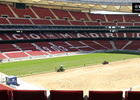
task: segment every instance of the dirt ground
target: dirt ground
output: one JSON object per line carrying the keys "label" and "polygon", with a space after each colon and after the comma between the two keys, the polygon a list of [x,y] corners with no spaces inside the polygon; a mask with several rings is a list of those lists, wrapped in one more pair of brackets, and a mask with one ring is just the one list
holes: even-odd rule
{"label": "dirt ground", "polygon": [[103,65],[101,64],[92,66],[88,66],[80,68],[71,69],[67,70],[64,72],[55,72],[42,74],[25,77],[19,78],[24,81],[32,84],[38,86],[46,88],[48,90],[82,90],[84,91],[84,95],[88,95],[88,91],[91,90],[123,90],[130,89],[131,86],[132,88],[132,90],[140,90],[140,58],[135,58],[137,59],[126,60],[109,63],[108,65]]}

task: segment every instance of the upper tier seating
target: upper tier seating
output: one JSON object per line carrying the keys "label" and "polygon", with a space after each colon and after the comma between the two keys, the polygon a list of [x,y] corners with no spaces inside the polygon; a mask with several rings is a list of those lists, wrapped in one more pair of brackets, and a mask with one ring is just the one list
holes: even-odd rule
{"label": "upper tier seating", "polygon": [[102,26],[116,26],[116,23],[112,22],[101,22]]}
{"label": "upper tier seating", "polygon": [[48,19],[31,19],[34,24],[37,25],[53,25],[51,21]]}
{"label": "upper tier seating", "polygon": [[123,99],[122,96],[123,92],[121,91],[89,91],[89,100],[122,100]]}
{"label": "upper tier seating", "polygon": [[14,100],[47,100],[47,98],[46,91],[44,90],[13,90],[13,96]]}
{"label": "upper tier seating", "polygon": [[25,25],[25,24],[29,25],[27,24],[31,25],[32,24],[29,19],[23,19],[19,18],[21,19],[17,18],[19,19],[15,18],[8,18],[8,19],[11,23],[12,24],[22,24]]}
{"label": "upper tier seating", "polygon": [[125,23],[117,23],[119,27],[120,26],[133,26],[133,23],[129,23],[127,22]]}
{"label": "upper tier seating", "polygon": [[118,21],[119,22],[123,22],[123,18],[122,15],[106,15],[108,21],[111,22]]}
{"label": "upper tier seating", "polygon": [[96,20],[104,21],[105,22],[106,21],[104,15],[98,14],[90,14],[89,12],[89,15],[93,22],[94,21],[98,21]]}
{"label": "upper tier seating", "polygon": [[69,91],[71,90],[51,90],[50,93],[50,100],[83,100],[83,91],[81,90],[77,91],[79,90],[73,91],[75,90]]}
{"label": "upper tier seating", "polygon": [[130,22],[135,21],[136,22],[140,22],[140,17],[139,16],[129,15],[124,15],[125,20],[126,22]]}
{"label": "upper tier seating", "polygon": [[55,25],[72,25],[66,20],[51,20],[54,24]]}
{"label": "upper tier seating", "polygon": [[82,21],[71,21],[69,22],[73,25],[84,25],[86,24]]}
{"label": "upper tier seating", "polygon": [[7,18],[0,18],[0,24],[11,24],[5,19]]}
{"label": "upper tier seating", "polygon": [[35,14],[31,11],[29,7],[26,7],[26,9],[18,9],[12,6],[10,6],[12,9],[17,15],[19,17],[25,18],[27,15],[27,17],[30,16],[32,18],[36,18]]}
{"label": "upper tier seating", "polygon": [[6,4],[0,4],[0,17],[3,15],[8,15],[8,17],[15,17],[9,8]]}
{"label": "upper tier seating", "polygon": [[36,7],[32,7],[32,8],[39,17],[42,18],[50,17],[52,19],[56,19],[54,15],[52,13],[48,8],[42,8]]}
{"label": "upper tier seating", "polygon": [[93,26],[100,26],[100,23],[98,22],[91,22],[89,21],[84,23],[88,24],[86,25]]}
{"label": "upper tier seating", "polygon": [[55,9],[51,9],[58,18],[61,19],[68,18],[69,20],[73,20],[71,16],[68,12],[69,11]]}
{"label": "upper tier seating", "polygon": [[86,21],[90,21],[89,20],[86,15],[85,13],[81,12],[79,12],[69,11],[73,17],[77,20],[82,20],[82,19]]}
{"label": "upper tier seating", "polygon": [[135,26],[140,26],[140,23],[134,23]]}

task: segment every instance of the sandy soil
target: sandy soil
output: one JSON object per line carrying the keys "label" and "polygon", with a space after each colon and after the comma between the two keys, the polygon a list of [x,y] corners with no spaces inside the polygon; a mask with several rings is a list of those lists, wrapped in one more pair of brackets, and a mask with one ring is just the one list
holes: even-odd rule
{"label": "sandy soil", "polygon": [[55,72],[42,74],[25,77],[19,78],[22,80],[35,85],[43,87],[49,90],[83,90],[85,95],[88,95],[88,91],[91,90],[121,90],[130,89],[130,87],[135,90],[140,90],[140,58],[135,58],[137,59],[126,60],[109,63],[108,65],[104,65],[100,64],[101,65],[88,66],[80,68],[71,69],[67,70],[64,72]]}

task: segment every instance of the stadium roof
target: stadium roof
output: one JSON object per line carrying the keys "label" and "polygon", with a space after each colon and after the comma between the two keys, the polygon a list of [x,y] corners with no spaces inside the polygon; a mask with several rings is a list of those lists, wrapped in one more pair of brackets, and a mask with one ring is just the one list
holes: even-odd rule
{"label": "stadium roof", "polygon": [[140,2],[140,0],[50,0],[53,1],[66,2],[72,2],[77,3],[81,3],[94,4],[107,5],[125,5],[129,6],[130,5],[131,7],[132,3],[136,3]]}

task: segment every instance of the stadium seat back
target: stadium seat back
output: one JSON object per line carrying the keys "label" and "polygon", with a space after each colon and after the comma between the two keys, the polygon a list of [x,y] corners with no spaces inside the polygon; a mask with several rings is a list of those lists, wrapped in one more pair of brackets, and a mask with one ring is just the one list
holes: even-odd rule
{"label": "stadium seat back", "polygon": [[46,91],[44,90],[14,90],[13,93],[13,99],[16,100],[47,100]]}
{"label": "stadium seat back", "polygon": [[0,90],[0,100],[11,100],[11,94],[10,96],[11,91],[9,90]]}
{"label": "stadium seat back", "polygon": [[126,91],[125,94],[125,100],[140,100],[140,91]]}
{"label": "stadium seat back", "polygon": [[78,91],[70,90],[72,91],[68,90],[51,90],[50,93],[50,100],[83,100],[83,91]]}
{"label": "stadium seat back", "polygon": [[89,100],[122,100],[123,96],[122,98],[122,93],[124,92],[120,91],[89,91]]}

